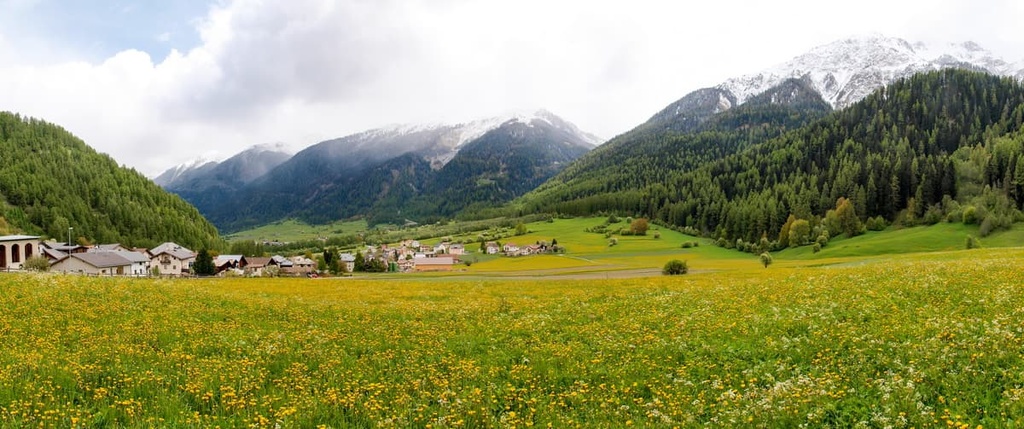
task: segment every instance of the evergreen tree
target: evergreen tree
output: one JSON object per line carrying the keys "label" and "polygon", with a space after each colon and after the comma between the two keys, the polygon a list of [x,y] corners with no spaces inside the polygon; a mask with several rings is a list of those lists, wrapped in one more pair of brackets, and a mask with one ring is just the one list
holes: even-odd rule
{"label": "evergreen tree", "polygon": [[196,257],[196,259],[193,265],[193,269],[196,275],[201,276],[208,276],[216,274],[216,267],[214,264],[213,259],[209,251],[204,248],[199,251]]}

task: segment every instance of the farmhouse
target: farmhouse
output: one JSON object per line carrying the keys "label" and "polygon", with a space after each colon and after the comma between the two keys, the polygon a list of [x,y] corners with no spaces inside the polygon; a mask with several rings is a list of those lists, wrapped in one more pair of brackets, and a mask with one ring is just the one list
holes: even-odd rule
{"label": "farmhouse", "polygon": [[505,253],[509,256],[516,256],[519,254],[520,248],[516,245],[512,243],[506,243],[503,247],[502,249],[504,253]]}
{"label": "farmhouse", "polygon": [[227,270],[243,270],[248,266],[248,262],[244,255],[218,255],[213,261],[215,267],[218,274]]}
{"label": "farmhouse", "polygon": [[500,252],[501,250],[500,246],[495,242],[487,242],[485,245],[485,253],[488,254],[496,254]]}
{"label": "farmhouse", "polygon": [[316,270],[316,262],[303,256],[294,256],[290,260],[293,266],[289,267],[283,264],[280,265],[284,271],[288,273],[306,275]]}
{"label": "farmhouse", "polygon": [[172,242],[166,242],[152,249],[148,252],[150,259],[150,270],[156,269],[163,275],[179,276],[184,274],[188,274],[195,261],[196,254],[190,250]]}
{"label": "farmhouse", "polygon": [[350,273],[354,272],[355,268],[355,256],[349,253],[341,253],[339,256],[339,262],[345,264],[345,270]]}
{"label": "farmhouse", "polygon": [[271,257],[252,257],[246,259],[247,263],[245,270],[246,275],[262,277],[266,268],[271,265],[275,265]]}
{"label": "farmhouse", "polygon": [[463,244],[453,244],[449,246],[448,252],[452,255],[464,255],[465,253],[465,248]]}
{"label": "farmhouse", "polygon": [[66,273],[75,273],[91,275],[125,275],[131,273],[133,262],[120,255],[115,252],[89,252],[81,253],[71,254],[51,265],[51,271]]}
{"label": "farmhouse", "polygon": [[415,263],[414,270],[419,272],[428,271],[451,271],[457,261],[454,257],[441,256],[437,257],[416,258],[412,261]]}
{"label": "farmhouse", "polygon": [[17,235],[10,235],[6,236],[0,236],[0,270],[21,269],[22,265],[26,259],[40,254],[40,241],[38,236]]}

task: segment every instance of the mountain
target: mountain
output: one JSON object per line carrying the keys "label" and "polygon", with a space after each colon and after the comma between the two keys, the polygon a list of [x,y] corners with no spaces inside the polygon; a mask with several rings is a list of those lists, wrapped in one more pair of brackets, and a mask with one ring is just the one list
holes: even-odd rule
{"label": "mountain", "polygon": [[152,180],[163,188],[172,190],[193,189],[201,190],[216,185],[240,186],[255,180],[289,159],[291,155],[282,144],[263,144],[253,146],[221,162],[207,160],[203,158],[199,158],[190,162],[173,167],[167,170]]}
{"label": "mountain", "polygon": [[921,42],[911,43],[902,38],[875,36],[845,39],[818,47],[789,61],[755,74],[731,79],[715,87],[730,96],[739,104],[789,78],[807,78],[815,90],[835,109],[842,109],[862,99],[876,90],[890,83],[919,73],[951,68],[974,70],[996,75],[1024,78],[1024,64],[1010,64],[973,42],[933,46]]}
{"label": "mountain", "polygon": [[158,176],[153,178],[153,182],[164,188],[185,182],[190,180],[191,178],[204,175],[217,166],[219,162],[200,157],[188,162],[173,167],[165,171]]}
{"label": "mountain", "polygon": [[[701,103],[712,91],[699,91],[687,97],[689,107],[701,104],[712,109],[704,111],[705,117],[697,122],[687,115],[672,116],[676,106],[670,106],[647,122],[626,133],[615,138],[580,158],[552,179],[537,188],[520,201],[524,212],[540,211],[587,214],[607,211],[634,212],[644,189],[661,185],[667,177],[678,172],[689,171],[823,118],[833,110],[804,79],[789,79],[737,107],[716,111],[711,103]],[[608,199],[607,194],[617,198]]]}
{"label": "mountain", "polygon": [[[197,207],[201,208],[219,204],[232,198],[247,185],[288,160],[291,156],[282,145],[255,145],[221,162],[192,163],[195,167],[183,169],[179,167],[172,168],[157,178],[170,177],[160,186],[177,194]],[[160,180],[153,180],[160,185]]]}
{"label": "mountain", "polygon": [[903,39],[875,35],[841,40],[814,48],[808,52],[783,63],[754,74],[729,79],[719,85],[694,91],[654,115],[648,122],[649,126],[669,124],[664,127],[678,131],[689,131],[717,113],[742,105],[753,97],[792,79],[804,81],[834,109],[842,109],[862,99],[876,90],[897,80],[924,72],[953,68],[981,71],[995,75],[1024,79],[1024,63],[1011,64],[973,42],[932,46],[920,42],[911,43]]}
{"label": "mountain", "polygon": [[74,229],[74,234],[96,242],[118,242],[125,245],[149,247],[161,242],[172,241],[191,248],[209,248],[219,241],[217,230],[199,214],[195,208],[177,196],[165,191],[134,170],[121,167],[109,156],[99,153],[59,126],[11,113],[0,112],[0,151],[3,155],[0,174],[0,229],[17,229],[23,232],[57,238],[66,237],[70,227]]}
{"label": "mountain", "polygon": [[[370,223],[400,223],[405,219],[416,219],[422,222],[455,215],[466,210],[483,210],[498,206],[526,193],[547,180],[573,161],[593,149],[596,138],[581,132],[574,126],[547,112],[540,112],[534,116],[517,116],[506,121],[496,128],[463,145],[450,161],[437,170],[427,171],[413,159],[397,159],[378,168],[355,188],[363,191],[372,190],[372,199],[364,199],[364,204],[372,202]],[[343,200],[351,203],[362,201],[350,192]]]}
{"label": "mountain", "polygon": [[[789,61],[752,75],[729,79],[718,85],[693,91],[653,115],[648,121],[617,137],[583,157],[523,199],[518,210],[564,210],[589,213],[605,210],[632,212],[641,207],[656,205],[645,194],[645,189],[680,171],[688,171],[730,156],[819,120],[831,111],[844,109],[873,91],[921,72],[953,68],[984,71],[1005,76],[1024,77],[1024,65],[1010,64],[971,42],[931,47],[921,43],[912,44],[902,39],[872,36],[842,40],[818,47]],[[610,204],[601,192],[621,193],[620,202]]]}
{"label": "mountain", "polygon": [[[957,69],[945,69],[902,78],[847,107],[769,138],[756,138],[723,151],[719,144],[748,139],[740,121],[724,132],[693,132],[682,135],[663,133],[665,155],[646,158],[627,154],[616,160],[617,153],[641,144],[637,140],[621,141],[607,153],[597,150],[577,162],[582,163],[597,155],[612,159],[626,170],[640,166],[640,175],[612,176],[602,182],[596,177],[574,178],[575,165],[517,202],[517,210],[573,214],[589,214],[606,211],[649,217],[669,225],[721,239],[720,244],[752,251],[785,247],[793,237],[787,227],[795,220],[808,220],[811,236],[798,237],[801,244],[815,241],[815,236],[856,235],[867,220],[874,227],[895,223],[906,225],[952,221],[980,224],[979,234],[1012,224],[1024,207],[1024,87],[1016,79]],[[752,104],[774,98],[760,95],[737,107],[710,117],[707,126]],[[657,178],[644,181],[637,177]]]}
{"label": "mountain", "polygon": [[[493,192],[476,193],[476,198],[502,203],[523,193],[522,186],[532,186],[546,179],[601,140],[551,113],[543,110],[531,114],[485,119],[461,124],[407,125],[389,126],[319,143],[309,147],[227,196],[178,189],[174,190],[194,204],[219,227],[232,230],[292,217],[318,223],[360,215],[369,216],[373,219],[403,221],[407,216],[420,219],[454,215],[456,204],[437,212],[427,209],[432,204],[419,203],[442,191],[433,183],[452,183],[461,181],[452,171],[465,164],[468,157],[481,156],[480,146],[491,147],[489,170],[470,171],[463,169],[461,174],[480,178],[480,183],[494,182]],[[408,205],[416,206],[414,210],[398,214]],[[529,157],[530,163],[521,162],[523,156]],[[394,214],[381,217],[382,210]],[[462,207],[477,202],[466,200]],[[529,168],[515,169],[529,163]],[[486,136],[486,143],[477,143]]]}

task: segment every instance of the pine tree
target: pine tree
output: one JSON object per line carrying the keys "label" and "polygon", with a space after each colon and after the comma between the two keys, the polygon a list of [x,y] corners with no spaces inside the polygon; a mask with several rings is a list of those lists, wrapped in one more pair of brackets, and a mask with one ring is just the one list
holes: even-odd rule
{"label": "pine tree", "polygon": [[216,274],[216,267],[213,262],[213,258],[207,249],[201,249],[196,256],[196,260],[193,266],[193,269],[196,275],[201,276],[208,276]]}

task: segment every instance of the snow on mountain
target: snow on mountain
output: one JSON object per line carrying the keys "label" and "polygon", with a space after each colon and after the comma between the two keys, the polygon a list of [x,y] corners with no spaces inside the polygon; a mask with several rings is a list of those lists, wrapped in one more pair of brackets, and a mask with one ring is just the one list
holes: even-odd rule
{"label": "snow on mountain", "polygon": [[[343,138],[349,150],[360,150],[372,148],[379,151],[392,152],[389,156],[396,156],[402,152],[414,151],[422,154],[437,170],[448,163],[464,145],[511,121],[532,125],[537,121],[541,121],[566,132],[580,136],[583,140],[595,146],[603,142],[603,139],[581,130],[573,124],[546,110],[541,109],[533,112],[519,112],[456,124],[397,124],[367,131]],[[387,142],[397,146],[387,148]]]}
{"label": "snow on mountain", "polygon": [[210,168],[216,165],[218,161],[205,157],[198,157],[194,159],[170,168],[152,179],[159,186],[164,187],[179,180],[185,176],[195,171]]}
{"label": "snow on mountain", "polygon": [[870,36],[842,40],[818,47],[789,61],[758,73],[728,80],[716,87],[733,95],[739,104],[791,78],[808,78],[812,85],[833,108],[841,109],[862,99],[875,90],[894,81],[917,73],[955,67],[969,68],[984,71],[992,74],[1024,78],[1024,64],[1011,64],[973,42],[939,45],[928,45],[919,42],[912,44],[903,39],[880,36]]}

